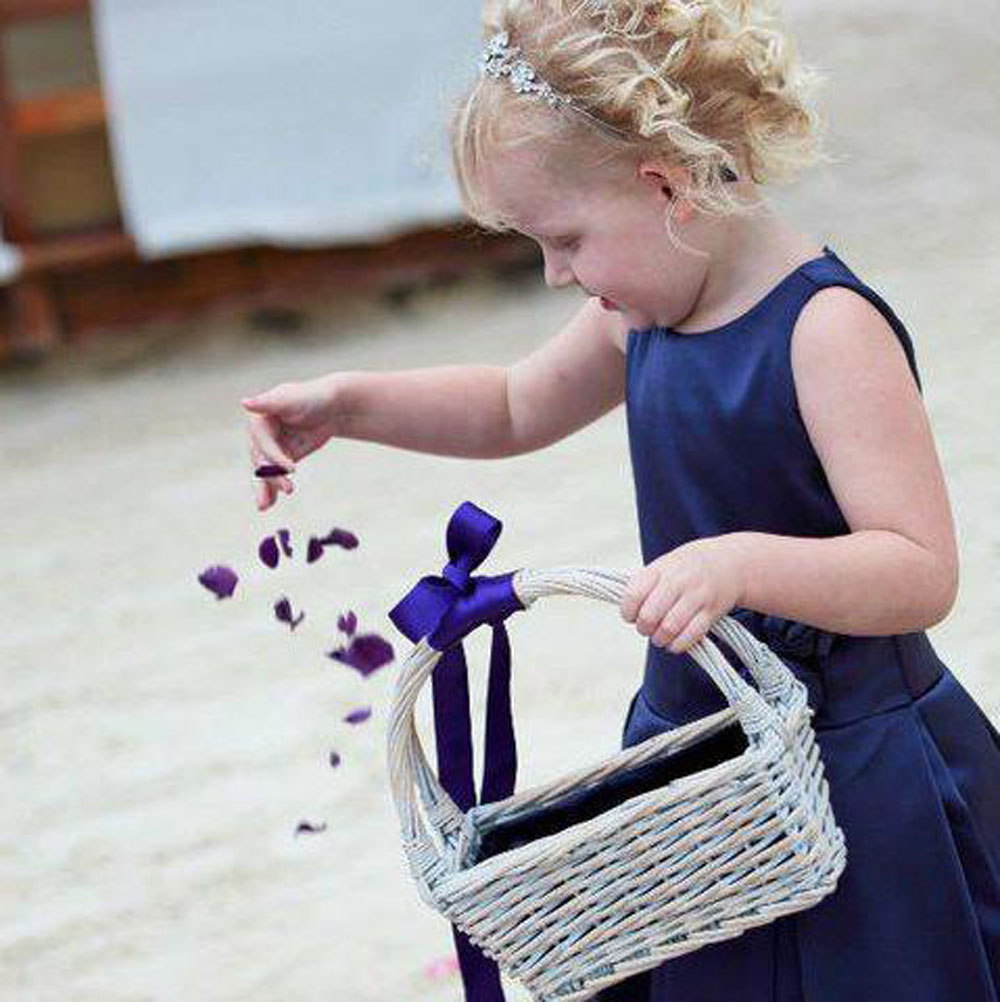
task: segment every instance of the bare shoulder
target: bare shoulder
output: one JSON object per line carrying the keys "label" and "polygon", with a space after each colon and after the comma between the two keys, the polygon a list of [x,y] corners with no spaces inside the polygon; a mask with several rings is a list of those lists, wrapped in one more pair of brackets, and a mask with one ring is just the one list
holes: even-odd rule
{"label": "bare shoulder", "polygon": [[862,295],[842,286],[817,291],[800,314],[792,336],[792,368],[799,412],[850,530],[890,530],[923,548],[937,560],[941,607],[946,612],[953,602],[958,563],[952,514],[927,412],[897,334],[878,308]]}
{"label": "bare shoulder", "polygon": [[818,382],[829,384],[836,382],[842,390],[843,380],[902,379],[914,385],[903,348],[890,323],[877,307],[861,294],[847,287],[835,286],[821,290],[811,297],[800,313],[792,335],[791,358],[796,387],[800,393]]}

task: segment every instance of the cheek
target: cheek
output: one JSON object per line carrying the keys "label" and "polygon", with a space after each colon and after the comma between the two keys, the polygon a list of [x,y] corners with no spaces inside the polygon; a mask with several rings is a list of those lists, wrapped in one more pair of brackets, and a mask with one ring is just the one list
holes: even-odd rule
{"label": "cheek", "polygon": [[631,287],[629,264],[611,249],[593,247],[581,252],[574,262],[574,272],[581,284],[591,289],[611,297],[616,293],[620,294]]}

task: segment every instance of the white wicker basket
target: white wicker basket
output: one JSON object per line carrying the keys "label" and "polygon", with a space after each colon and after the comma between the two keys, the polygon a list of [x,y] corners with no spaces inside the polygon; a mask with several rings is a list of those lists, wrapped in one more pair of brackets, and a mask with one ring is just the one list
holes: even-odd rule
{"label": "white wicker basket", "polygon": [[[553,782],[462,813],[442,788],[427,761],[414,724],[414,705],[442,653],[420,641],[399,673],[388,733],[389,771],[405,852],[422,898],[464,932],[508,976],[524,985],[536,1000],[582,1000],[609,985],[676,956],[811,906],[833,891],[846,860],[843,835],[834,822],[804,687],[769,649],[728,616],[712,630],[746,665],[760,691],[747,684],[708,637],[690,650],[692,656],[724,694],[729,708],[648,740]],[[664,760],[736,724],[747,743],[742,754],[619,803],[599,815],[477,862],[475,856],[484,836],[502,824],[566,800],[566,795],[594,789],[641,766]],[[539,597],[566,593],[620,603],[627,576],[595,568],[516,573],[512,585],[526,609]]]}

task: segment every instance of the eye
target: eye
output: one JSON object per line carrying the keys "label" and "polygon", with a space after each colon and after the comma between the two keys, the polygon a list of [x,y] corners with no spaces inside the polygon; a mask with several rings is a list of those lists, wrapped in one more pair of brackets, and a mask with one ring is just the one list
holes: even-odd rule
{"label": "eye", "polygon": [[579,238],[570,236],[571,237],[561,237],[553,239],[552,244],[553,247],[560,250],[571,250],[577,246]]}

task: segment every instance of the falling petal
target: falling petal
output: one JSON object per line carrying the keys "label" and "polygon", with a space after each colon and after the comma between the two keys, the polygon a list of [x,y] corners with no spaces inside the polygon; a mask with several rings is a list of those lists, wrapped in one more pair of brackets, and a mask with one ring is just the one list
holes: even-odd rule
{"label": "falling petal", "polygon": [[198,581],[205,587],[214,593],[218,599],[228,598],[232,595],[237,583],[238,578],[234,571],[228,567],[221,565],[216,565],[208,568],[198,576]]}
{"label": "falling petal", "polygon": [[338,767],[341,763],[341,756],[335,751],[331,751],[329,756],[329,760],[330,766],[334,768]]}
{"label": "falling petal", "polygon": [[341,647],[327,653],[328,656],[357,670],[365,678],[394,659],[394,652],[390,643],[377,634],[363,634],[353,637],[348,648]]}
{"label": "falling petal", "polygon": [[431,962],[425,966],[424,971],[425,976],[430,979],[435,980],[448,977],[456,973],[460,970],[458,960],[454,955],[450,955],[438,959]]}
{"label": "falling petal", "polygon": [[279,561],[279,552],[277,543],[274,536],[267,536],[260,543],[258,549],[259,556],[262,562],[272,569],[276,567]]}
{"label": "falling petal", "polygon": [[265,479],[285,475],[291,472],[280,464],[265,464],[255,468],[255,476]]}
{"label": "falling petal", "polygon": [[345,722],[354,725],[360,724],[366,721],[371,717],[372,713],[371,707],[363,707],[352,711],[343,718]]}
{"label": "falling petal", "polygon": [[286,557],[291,558],[293,555],[293,551],[290,542],[290,534],[288,529],[279,529],[277,535],[282,551]]}
{"label": "falling petal", "polygon": [[298,616],[293,618],[292,610],[290,602],[286,597],[283,597],[274,604],[274,611],[277,619],[290,625],[290,629],[294,630],[304,618],[304,612],[300,612]]}
{"label": "falling petal", "polygon": [[357,617],[355,613],[349,610],[347,613],[338,617],[337,625],[339,630],[350,637],[355,634],[357,627]]}
{"label": "falling petal", "polygon": [[317,825],[307,821],[300,821],[295,831],[295,836],[304,833],[320,833],[326,831],[328,825],[324,822]]}
{"label": "falling petal", "polygon": [[317,537],[313,536],[308,540],[307,555],[307,563],[312,563],[318,560],[323,555],[323,543]]}
{"label": "falling petal", "polygon": [[325,537],[319,541],[324,545],[337,545],[349,550],[356,548],[359,544],[358,536],[346,530],[335,528]]}

